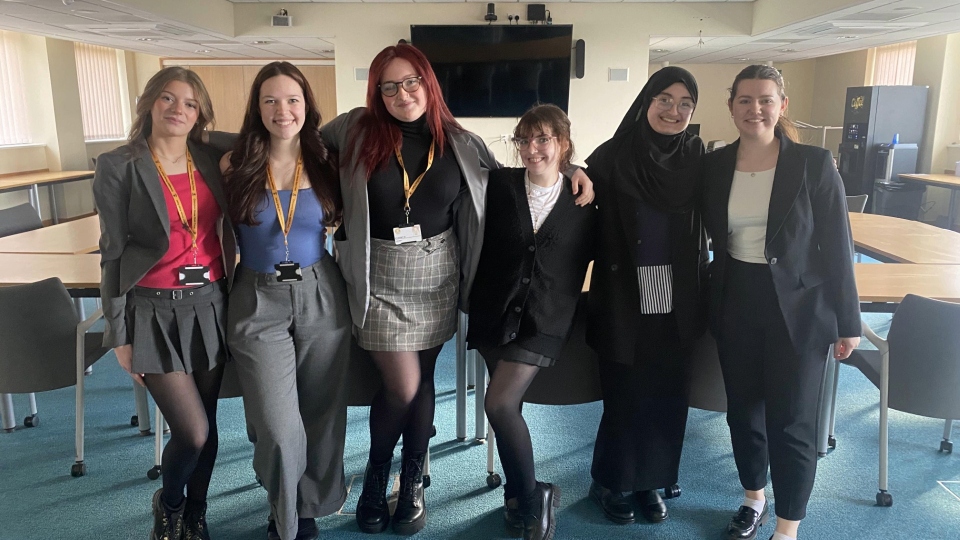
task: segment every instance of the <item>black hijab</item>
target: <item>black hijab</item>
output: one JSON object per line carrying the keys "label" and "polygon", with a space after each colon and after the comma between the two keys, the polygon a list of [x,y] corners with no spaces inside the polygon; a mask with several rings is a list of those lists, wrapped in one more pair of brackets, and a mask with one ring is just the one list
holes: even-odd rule
{"label": "black hijab", "polygon": [[630,108],[612,138],[600,145],[586,160],[591,171],[597,170],[599,177],[660,211],[674,213],[685,212],[693,207],[699,160],[704,151],[701,139],[684,131],[676,135],[663,135],[653,130],[647,119],[647,112],[654,98],[670,86],[678,82],[684,84],[695,102],[698,98],[698,87],[693,74],[677,66],[667,66],[651,76]]}

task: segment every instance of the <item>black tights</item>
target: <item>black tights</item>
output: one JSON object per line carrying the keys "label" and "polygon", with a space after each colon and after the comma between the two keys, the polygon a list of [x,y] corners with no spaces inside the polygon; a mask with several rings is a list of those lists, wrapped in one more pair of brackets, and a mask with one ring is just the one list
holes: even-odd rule
{"label": "black tights", "polygon": [[205,501],[218,449],[218,439],[216,419],[217,402],[223,374],[223,365],[208,371],[196,371],[190,375],[180,372],[144,375],[144,381],[170,428],[170,438],[163,451],[161,463],[164,503],[175,508],[183,501],[185,485],[187,497],[196,501]]}
{"label": "black tights", "polygon": [[427,451],[432,432],[435,407],[435,396],[434,373],[436,363],[442,344],[433,348],[418,352],[370,351],[371,356],[380,373],[383,385],[371,404],[370,419],[371,447],[369,457],[372,463],[383,463],[392,459],[394,449],[402,434],[406,452],[422,453]]}
{"label": "black tights", "polygon": [[487,416],[495,434],[498,452],[506,480],[505,491],[505,498],[522,497],[532,492],[536,486],[533,449],[528,427],[522,415],[522,398],[539,370],[537,366],[515,362],[494,359],[486,361],[491,378],[487,391],[484,405]]}

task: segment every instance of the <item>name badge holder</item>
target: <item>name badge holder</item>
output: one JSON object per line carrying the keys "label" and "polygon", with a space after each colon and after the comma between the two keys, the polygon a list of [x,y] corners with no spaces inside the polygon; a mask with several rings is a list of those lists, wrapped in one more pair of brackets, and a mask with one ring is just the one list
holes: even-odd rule
{"label": "name badge holder", "polygon": [[294,177],[294,185],[292,189],[289,208],[285,220],[278,191],[268,163],[267,170],[267,175],[275,205],[279,224],[282,232],[285,251],[285,256],[284,260],[274,265],[277,282],[296,282],[303,281],[301,266],[298,262],[291,261],[288,240],[288,234],[292,227],[298,194],[302,167],[302,156],[298,156]]}
{"label": "name badge holder", "polygon": [[432,139],[429,149],[427,165],[425,170],[415,180],[411,186],[399,147],[395,148],[395,153],[401,168],[404,182],[404,190],[405,198],[404,211],[406,219],[405,223],[399,225],[393,229],[395,244],[398,245],[423,241],[420,224],[410,224],[410,199],[431,167],[434,159],[435,144]]}

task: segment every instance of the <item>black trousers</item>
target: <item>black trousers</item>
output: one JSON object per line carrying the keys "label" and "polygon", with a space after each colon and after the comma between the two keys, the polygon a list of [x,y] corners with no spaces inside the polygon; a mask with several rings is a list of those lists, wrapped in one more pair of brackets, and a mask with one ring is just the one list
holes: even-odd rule
{"label": "black trousers", "polygon": [[618,492],[640,491],[663,488],[677,483],[688,409],[689,381],[686,370],[686,356],[680,344],[675,317],[672,313],[663,315],[642,315],[637,324],[638,342],[633,366],[600,359],[599,364],[600,381],[603,393],[604,409],[596,439],[591,472],[593,479],[606,488]]}
{"label": "black trousers", "polygon": [[760,490],[766,485],[768,465],[771,474],[777,517],[789,520],[803,520],[814,482],[817,464],[816,435],[818,404],[828,347],[797,354],[791,342],[780,308],[769,268],[764,264],[744,263],[728,257],[726,267],[718,351],[728,399],[727,419],[730,430],[734,456],[743,488],[747,490]]}

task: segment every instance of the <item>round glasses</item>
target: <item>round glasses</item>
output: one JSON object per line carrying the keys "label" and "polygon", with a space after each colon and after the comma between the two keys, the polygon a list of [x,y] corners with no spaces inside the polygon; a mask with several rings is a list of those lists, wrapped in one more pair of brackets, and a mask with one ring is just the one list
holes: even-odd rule
{"label": "round glasses", "polygon": [[533,145],[534,148],[542,148],[548,145],[553,140],[557,138],[556,136],[539,136],[541,137],[529,138],[514,138],[513,141],[516,146],[519,150],[524,150]]}
{"label": "round glasses", "polygon": [[695,103],[689,100],[683,100],[676,102],[673,98],[664,96],[658,96],[653,99],[654,104],[660,111],[670,111],[676,103],[677,112],[685,116],[692,114],[695,108]]}
{"label": "round glasses", "polygon": [[420,87],[422,77],[418,76],[414,76],[396,82],[392,81],[387,81],[379,84],[378,86],[382,94],[387,97],[391,97],[396,96],[401,86],[405,92],[410,93],[416,92]]}

